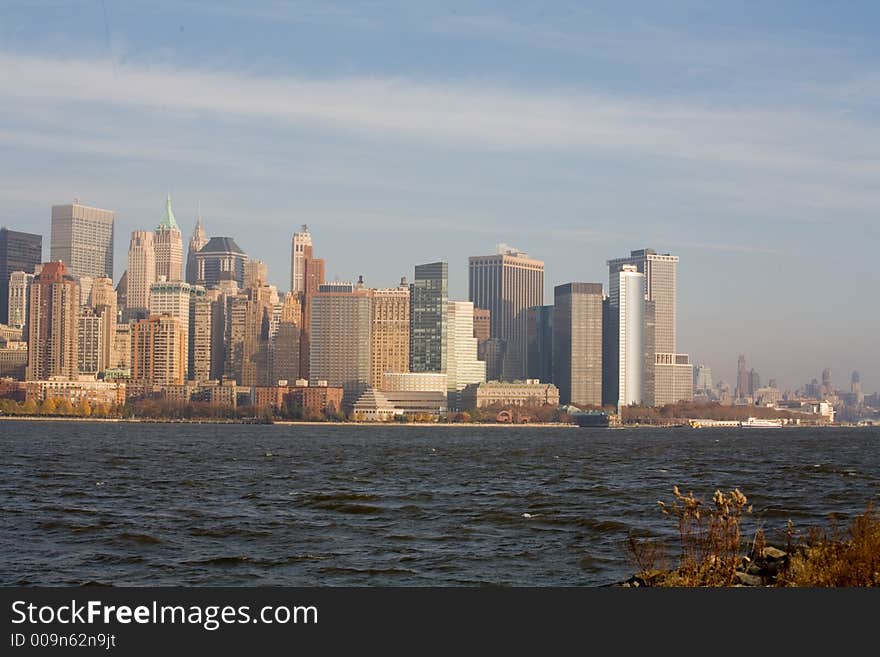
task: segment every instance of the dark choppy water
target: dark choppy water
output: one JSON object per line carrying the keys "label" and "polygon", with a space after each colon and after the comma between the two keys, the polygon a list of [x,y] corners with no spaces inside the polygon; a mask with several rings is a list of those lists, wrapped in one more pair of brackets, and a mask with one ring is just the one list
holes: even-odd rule
{"label": "dark choppy water", "polygon": [[715,487],[740,488],[755,505],[756,516],[773,534],[790,516],[797,527],[826,523],[829,512],[849,515],[863,511],[868,500],[880,501],[880,429],[729,430],[723,429],[596,430],[556,428],[185,425],[2,421],[0,425],[2,468],[0,483],[0,585],[46,585],[97,583],[120,585],[599,585],[622,579],[635,570],[622,546],[630,529],[668,536],[673,525],[657,511],[656,499],[669,500],[674,483],[709,498]]}

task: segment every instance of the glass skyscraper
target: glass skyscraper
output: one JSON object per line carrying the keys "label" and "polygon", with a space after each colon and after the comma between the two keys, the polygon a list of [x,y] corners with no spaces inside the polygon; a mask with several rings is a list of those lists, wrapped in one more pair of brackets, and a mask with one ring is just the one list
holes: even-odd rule
{"label": "glass skyscraper", "polygon": [[410,339],[410,372],[446,372],[448,319],[448,264],[444,261],[415,266],[415,281],[411,284],[410,307],[411,334]]}
{"label": "glass skyscraper", "polygon": [[16,271],[23,271],[28,274],[33,274],[36,266],[42,262],[42,235],[15,231],[2,227],[0,231],[0,323],[9,324],[9,279],[11,274]]}

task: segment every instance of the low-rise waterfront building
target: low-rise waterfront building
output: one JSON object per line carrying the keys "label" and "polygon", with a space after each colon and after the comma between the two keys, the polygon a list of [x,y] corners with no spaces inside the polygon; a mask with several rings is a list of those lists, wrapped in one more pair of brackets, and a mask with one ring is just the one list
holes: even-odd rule
{"label": "low-rise waterfront building", "polygon": [[524,381],[504,382],[495,381],[468,385],[461,394],[462,408],[468,409],[481,408],[495,404],[509,406],[540,405],[558,406],[560,399],[559,390],[554,384],[542,383],[538,380],[528,379]]}

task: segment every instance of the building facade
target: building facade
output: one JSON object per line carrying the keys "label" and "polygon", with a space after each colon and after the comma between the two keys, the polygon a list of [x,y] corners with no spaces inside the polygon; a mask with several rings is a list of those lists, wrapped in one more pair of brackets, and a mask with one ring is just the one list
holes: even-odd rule
{"label": "building facade", "polygon": [[526,333],[527,345],[527,378],[539,380],[546,383],[553,382],[553,326],[554,306],[543,305],[527,309],[526,313],[527,323]]}
{"label": "building facade", "polygon": [[198,264],[195,254],[203,248],[207,243],[208,239],[202,223],[202,219],[200,211],[199,211],[194,229],[188,244],[188,250],[186,264],[186,282],[193,284],[198,284]]}
{"label": "building facade", "polygon": [[311,319],[310,376],[312,381],[324,380],[331,386],[344,388],[343,408],[349,409],[371,382],[371,300],[369,291],[350,284],[322,285],[312,299]]}
{"label": "building facade", "polygon": [[75,277],[85,276],[113,278],[114,212],[82,205],[76,201],[72,204],[52,206],[51,215],[50,260],[54,262],[61,261],[67,266],[69,273]]}
{"label": "building facade", "polygon": [[133,318],[144,315],[149,311],[150,289],[151,285],[156,281],[156,264],[155,233],[151,231],[132,231],[128,255],[128,266],[125,277],[126,281],[125,298],[125,318]]}
{"label": "building facade", "polygon": [[305,278],[305,262],[309,258],[312,247],[312,238],[307,225],[303,224],[300,231],[294,234],[292,239],[291,250],[291,268],[290,291],[295,294],[302,294],[306,291]]}
{"label": "building facade", "polygon": [[446,370],[449,402],[454,408],[459,406],[458,394],[468,385],[486,381],[486,363],[477,358],[477,339],[473,337],[473,302],[451,301],[448,305],[448,324]]}
{"label": "building facade", "polygon": [[371,363],[371,387],[379,389],[382,385],[384,372],[408,372],[410,360],[410,287],[403,278],[398,288],[376,289],[372,290]]}
{"label": "building facade", "polygon": [[168,315],[160,315],[137,321],[131,324],[131,380],[145,386],[184,385],[186,378],[187,359],[184,347],[186,335],[179,318]]}
{"label": "building facade", "polygon": [[26,325],[28,313],[28,307],[29,289],[35,275],[24,271],[14,271],[9,275],[7,284],[8,290],[7,299],[8,319],[5,323],[11,326],[23,329]]}

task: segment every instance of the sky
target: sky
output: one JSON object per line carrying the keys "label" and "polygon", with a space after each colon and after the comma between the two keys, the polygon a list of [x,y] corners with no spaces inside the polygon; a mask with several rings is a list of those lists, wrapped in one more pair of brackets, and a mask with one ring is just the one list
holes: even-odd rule
{"label": "sky", "polygon": [[784,388],[796,388],[831,367],[834,384],[847,389],[851,370],[860,370],[863,390],[880,390],[878,247],[880,243],[880,3],[787,1],[547,2],[273,2],[96,0],[92,1],[6,0],[0,4],[0,224],[44,234],[44,258],[48,258],[50,206],[73,201],[116,211],[115,280],[124,273],[130,231],[156,226],[169,192],[186,242],[199,206],[208,235],[232,236],[250,256],[268,263],[270,283],[289,288],[290,239],[306,223],[330,280],[364,280],[369,286],[391,287],[423,262],[449,261],[451,298],[467,299],[467,257],[494,253],[499,242],[512,245],[545,262],[545,303],[552,303],[553,286],[572,281],[608,283],[607,260],[645,247],[678,256],[678,349],[734,385],[737,356]]}

